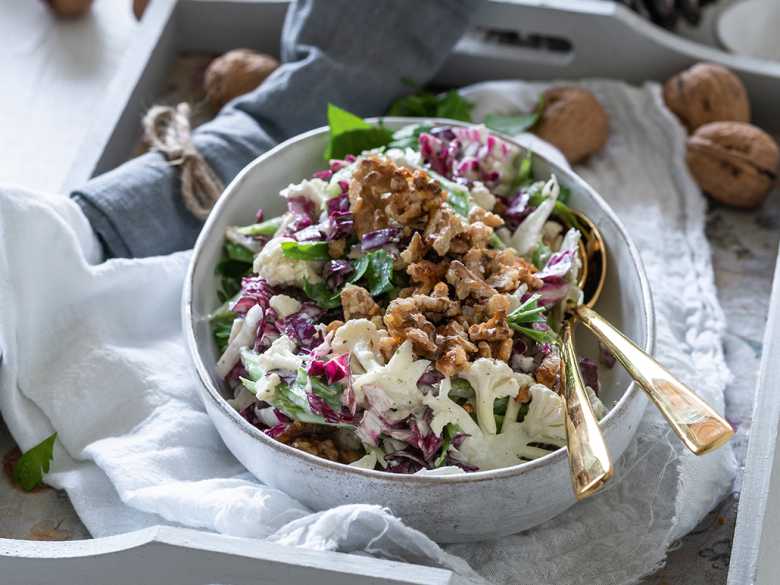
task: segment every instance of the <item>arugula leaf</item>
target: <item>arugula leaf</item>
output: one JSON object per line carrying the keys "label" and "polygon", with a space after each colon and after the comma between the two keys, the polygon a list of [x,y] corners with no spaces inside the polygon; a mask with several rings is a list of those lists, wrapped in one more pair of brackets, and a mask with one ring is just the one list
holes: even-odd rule
{"label": "arugula leaf", "polygon": [[264,236],[271,237],[275,235],[282,223],[283,219],[281,216],[269,219],[263,222],[240,227],[237,230],[240,234],[248,236]]}
{"label": "arugula leaf", "polygon": [[[535,293],[507,316],[507,322],[510,327],[539,343],[556,343],[558,339],[557,334],[548,326],[547,321],[544,315],[546,308],[538,305],[538,300],[541,296]],[[545,328],[539,330],[533,326],[537,324],[542,324]]]}
{"label": "arugula leaf", "polygon": [[284,256],[292,259],[312,261],[321,260],[329,260],[328,242],[306,242],[286,241],[281,243],[281,248]]}
{"label": "arugula leaf", "polygon": [[363,151],[387,145],[392,141],[392,131],[381,126],[372,126],[359,117],[332,104],[328,104],[328,119],[330,130],[330,139],[324,155],[326,160],[343,158],[349,154],[359,154]]}
{"label": "arugula leaf", "polygon": [[340,293],[329,288],[326,283],[322,282],[312,284],[307,281],[304,281],[303,289],[305,294],[317,304],[320,308],[327,309],[332,309],[341,306]]}
{"label": "arugula leaf", "polygon": [[55,442],[57,438],[56,432],[23,454],[13,467],[13,479],[23,490],[29,492],[42,483],[44,474],[49,472],[50,468],[50,463],[53,458],[53,451]]}
{"label": "arugula leaf", "polygon": [[245,247],[230,241],[225,241],[225,251],[228,258],[240,262],[246,263],[251,265],[254,260],[254,253]]}
{"label": "arugula leaf", "polygon": [[393,289],[393,261],[392,256],[386,251],[382,249],[368,253],[369,259],[367,268],[365,272],[365,277],[368,283],[370,294],[375,297],[390,291]]}

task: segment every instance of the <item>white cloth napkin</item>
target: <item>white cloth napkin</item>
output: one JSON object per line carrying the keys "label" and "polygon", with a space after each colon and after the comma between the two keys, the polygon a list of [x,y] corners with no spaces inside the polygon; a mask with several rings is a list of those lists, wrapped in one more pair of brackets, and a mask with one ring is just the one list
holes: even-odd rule
{"label": "white cloth napkin", "polygon": [[[0,192],[0,347],[2,351],[0,407],[13,435],[25,450],[56,430],[59,434],[53,469],[46,482],[66,490],[85,525],[97,537],[166,522],[318,549],[360,552],[448,567],[475,582],[546,584],[631,584],[663,563],[668,545],[691,529],[728,490],[736,466],[729,446],[698,459],[686,452],[651,406],[608,489],[536,529],[495,541],[440,547],[378,506],[352,505],[314,514],[281,492],[263,486],[247,474],[222,444],[195,394],[195,380],[180,332],[179,309],[180,290],[189,252],[140,260],[114,260],[97,265],[98,247],[81,212],[67,199],[7,189]],[[613,82],[587,83],[609,111],[611,132],[607,149],[577,170],[605,196],[636,239],[649,274],[657,312],[659,359],[695,386],[710,403],[723,410],[723,390],[729,378],[720,343],[725,319],[716,300],[709,247],[703,235],[705,202],[683,166],[684,132],[661,104],[657,87],[633,88]],[[530,110],[541,86],[516,82],[482,84],[464,91],[476,104],[477,119],[489,111]]]}

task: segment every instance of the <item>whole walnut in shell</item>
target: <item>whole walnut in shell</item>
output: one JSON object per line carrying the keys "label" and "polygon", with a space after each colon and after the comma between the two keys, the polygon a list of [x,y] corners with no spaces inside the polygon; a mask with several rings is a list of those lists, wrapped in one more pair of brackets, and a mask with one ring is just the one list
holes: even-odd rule
{"label": "whole walnut in shell", "polygon": [[215,107],[219,108],[232,99],[255,89],[279,66],[279,62],[272,56],[255,52],[249,49],[236,49],[228,52],[213,60],[209,65],[205,74],[205,89],[208,98]]}
{"label": "whole walnut in shell", "polygon": [[773,138],[757,127],[742,122],[714,122],[700,127],[687,141],[687,161],[690,171],[701,188],[722,203],[741,208],[753,208],[762,203],[776,178],[776,171],[780,156],[778,146]]}
{"label": "whole walnut in shell", "polygon": [[711,122],[722,121],[750,122],[750,105],[745,87],[737,76],[726,68],[715,64],[699,63],[667,80],[663,89],[663,97],[667,106],[691,132],[703,125]]}
{"label": "whole walnut in shell", "polygon": [[582,161],[603,147],[607,140],[609,128],[607,113],[592,93],[584,89],[575,87],[554,87],[545,91],[542,97],[544,109],[541,117],[532,130],[536,135],[557,147],[571,164]]}
{"label": "whole walnut in shell", "polygon": [[45,0],[55,14],[60,17],[67,18],[76,18],[85,14],[90,10],[93,0]]}

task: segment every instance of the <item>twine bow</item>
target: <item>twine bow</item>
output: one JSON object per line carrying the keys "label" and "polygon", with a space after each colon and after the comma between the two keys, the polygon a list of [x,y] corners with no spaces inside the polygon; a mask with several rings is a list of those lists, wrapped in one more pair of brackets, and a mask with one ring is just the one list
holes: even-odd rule
{"label": "twine bow", "polygon": [[192,132],[190,120],[191,110],[187,103],[179,103],[176,107],[156,105],[147,112],[143,119],[144,137],[151,148],[163,154],[171,166],[180,166],[180,175],[182,187],[182,200],[190,212],[198,219],[205,220],[224,188],[224,184],[195,147],[192,141]]}

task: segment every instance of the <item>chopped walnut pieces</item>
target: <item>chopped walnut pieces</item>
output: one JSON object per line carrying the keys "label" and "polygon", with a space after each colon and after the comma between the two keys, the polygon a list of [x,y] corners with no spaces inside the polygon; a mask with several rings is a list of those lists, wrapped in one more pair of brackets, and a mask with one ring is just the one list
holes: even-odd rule
{"label": "chopped walnut pieces", "polygon": [[422,260],[427,250],[426,246],[419,232],[415,232],[412,237],[406,249],[400,253],[400,257],[404,264],[409,265]]}
{"label": "chopped walnut pieces", "polygon": [[436,284],[442,281],[447,269],[447,264],[442,262],[436,263],[426,260],[422,260],[409,265],[406,270],[411,279],[417,286],[416,292],[423,294],[427,294],[431,292]]}
{"label": "chopped walnut pieces", "polygon": [[475,206],[469,212],[468,219],[470,223],[480,222],[492,228],[496,228],[505,224],[504,220],[500,216],[481,207]]}
{"label": "chopped walnut pieces", "polygon": [[345,319],[369,318],[382,315],[382,309],[376,304],[367,290],[359,286],[348,284],[341,290],[340,297]]}
{"label": "chopped walnut pieces", "polygon": [[521,403],[527,403],[530,401],[531,397],[529,386],[526,385],[521,388],[517,394],[514,399]]}
{"label": "chopped walnut pieces", "polygon": [[499,341],[493,342],[492,347],[493,356],[497,359],[502,360],[508,362],[511,356],[513,345],[513,340],[510,338]]}
{"label": "chopped walnut pieces", "polygon": [[450,264],[446,276],[447,282],[454,286],[457,298],[463,300],[470,296],[480,299],[486,299],[494,295],[497,291],[486,283],[481,277],[470,270],[461,262],[457,260],[453,260]]}
{"label": "chopped walnut pieces", "polygon": [[344,256],[346,249],[346,239],[336,239],[328,242],[328,252],[331,258],[340,258]]}
{"label": "chopped walnut pieces", "polygon": [[478,353],[480,357],[489,358],[493,358],[491,346],[485,341],[480,341],[477,346],[478,348]]}
{"label": "chopped walnut pieces", "polygon": [[466,231],[470,246],[470,248],[487,248],[490,240],[493,234],[493,229],[482,222],[478,221],[470,224]]}
{"label": "chopped walnut pieces", "polygon": [[330,333],[335,331],[336,330],[344,324],[344,322],[339,320],[335,320],[330,322],[330,323],[326,325],[326,333]]}
{"label": "chopped walnut pieces", "polygon": [[514,249],[508,248],[496,253],[488,265],[487,270],[489,274],[486,282],[500,292],[513,292],[522,284],[526,284],[530,290],[536,290],[542,286],[542,281],[533,274],[537,271],[535,266],[524,258],[518,255]]}
{"label": "chopped walnut pieces", "polygon": [[349,187],[350,209],[354,218],[355,230],[359,236],[371,231],[388,227],[391,222],[405,226],[423,227],[427,221],[430,214],[441,207],[445,199],[445,194],[440,185],[421,170],[411,170],[397,165],[388,159],[375,156],[359,159]]}
{"label": "chopped walnut pieces", "polygon": [[469,338],[473,341],[501,341],[509,339],[513,336],[513,331],[506,322],[506,313],[500,313],[479,324],[474,324],[469,327]]}
{"label": "chopped walnut pieces", "polygon": [[376,347],[387,363],[390,359],[400,344],[400,339],[388,335],[380,337]]}
{"label": "chopped walnut pieces", "polygon": [[417,302],[411,297],[406,298],[395,298],[389,305],[383,320],[388,329],[389,334],[398,338],[411,340],[415,352],[419,355],[434,358],[437,352],[437,347],[435,341],[435,326],[420,312]]}
{"label": "chopped walnut pieces", "polygon": [[468,338],[467,334],[464,328],[458,321],[453,320],[448,323],[439,327],[437,331],[437,344],[441,350],[441,357],[435,362],[436,369],[445,375],[450,376],[461,370],[468,365],[468,354],[477,352],[477,347]]}
{"label": "chopped walnut pieces", "polygon": [[554,352],[552,352],[544,358],[534,374],[535,380],[539,383],[544,385],[551,389],[556,391],[559,387],[561,363],[560,357]]}
{"label": "chopped walnut pieces", "polygon": [[424,235],[425,241],[429,242],[437,253],[441,256],[445,256],[450,250],[451,245],[455,237],[465,232],[467,227],[459,217],[450,209],[446,207],[441,207],[432,216],[425,229]]}

